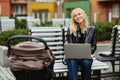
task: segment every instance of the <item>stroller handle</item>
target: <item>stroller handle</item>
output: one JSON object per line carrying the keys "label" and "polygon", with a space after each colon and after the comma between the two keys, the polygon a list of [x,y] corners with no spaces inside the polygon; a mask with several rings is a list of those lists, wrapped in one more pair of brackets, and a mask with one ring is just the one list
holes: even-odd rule
{"label": "stroller handle", "polygon": [[38,38],[28,35],[16,35],[11,37],[7,40],[8,48],[10,49],[11,40],[16,39],[21,39],[19,38],[26,39],[35,39],[41,42],[45,45],[45,49],[48,49],[47,43],[45,42],[46,41],[40,38]]}

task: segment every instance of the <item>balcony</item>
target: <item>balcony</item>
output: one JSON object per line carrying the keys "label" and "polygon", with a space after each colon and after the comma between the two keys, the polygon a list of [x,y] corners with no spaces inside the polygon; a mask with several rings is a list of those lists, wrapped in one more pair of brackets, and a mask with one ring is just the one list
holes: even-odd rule
{"label": "balcony", "polygon": [[14,4],[27,4],[28,0],[11,0],[11,3]]}
{"label": "balcony", "polygon": [[34,0],[37,2],[55,2],[57,0]]}
{"label": "balcony", "polygon": [[11,0],[11,3],[21,3],[34,2],[56,2],[56,0]]}
{"label": "balcony", "polygon": [[99,2],[115,2],[120,0],[96,0]]}

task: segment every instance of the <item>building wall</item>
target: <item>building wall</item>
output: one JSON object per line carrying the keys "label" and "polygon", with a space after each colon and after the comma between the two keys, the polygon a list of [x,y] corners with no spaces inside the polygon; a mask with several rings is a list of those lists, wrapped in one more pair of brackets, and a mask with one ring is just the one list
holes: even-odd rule
{"label": "building wall", "polygon": [[89,0],[84,1],[84,0],[83,1],[79,1],[71,2],[65,2],[64,5],[64,10],[65,16],[66,18],[70,18],[70,14],[72,9],[75,8],[79,7],[83,9],[87,14],[87,15],[90,20],[90,4]]}
{"label": "building wall", "polygon": [[4,16],[9,16],[10,14],[10,0],[0,0],[1,10],[1,15]]}
{"label": "building wall", "polygon": [[101,5],[95,0],[91,0],[91,21],[95,21],[94,20],[95,15],[94,17],[95,13],[96,15],[97,22],[98,20],[101,21],[107,21],[107,17],[108,19],[107,15],[107,11],[106,6]]}
{"label": "building wall", "polygon": [[[33,15],[33,11],[36,10],[48,10],[50,13],[50,18],[54,18],[54,13],[56,12],[55,9],[56,11],[55,3],[43,3],[45,2],[41,3],[43,2],[40,3],[32,2],[30,6],[29,5],[30,9],[30,15]],[[48,8],[48,6],[49,6],[49,7]]]}
{"label": "building wall", "polygon": [[[110,13],[110,11],[112,10],[112,7],[115,4],[118,3],[119,5],[120,6],[120,1],[119,0],[111,0],[111,1],[107,0],[106,1],[101,1],[101,2],[96,0],[90,0],[90,4],[91,4],[91,21],[94,21],[95,20],[95,14],[96,14],[96,21],[105,22],[105,21],[107,22],[107,21],[109,21],[109,13]],[[115,20],[118,20],[119,21],[120,20],[120,15],[119,15],[119,18],[113,18],[111,17],[112,22],[114,22]],[[120,7],[119,7],[119,12],[120,12]],[[119,14],[120,14],[120,13]],[[111,14],[112,15],[112,14]]]}
{"label": "building wall", "polygon": [[[40,1],[42,2],[36,2],[35,0],[31,0],[30,2],[27,0],[22,1],[24,2],[17,1],[13,1],[11,4],[11,14],[14,14],[15,12],[15,15],[20,16],[20,15],[29,16],[34,16],[35,17],[34,13],[35,14],[38,13],[36,14],[40,16],[41,19],[42,17],[42,15],[40,15],[44,12],[41,12],[47,10],[50,14],[50,19],[54,18],[54,16],[57,11],[57,3],[55,2],[48,2],[50,1],[46,2],[48,1],[44,2]],[[16,15],[15,10],[15,6],[18,6],[19,4],[19,10],[21,8],[20,5],[24,5],[24,13],[19,14],[17,13]],[[38,19],[38,16],[37,17]]]}

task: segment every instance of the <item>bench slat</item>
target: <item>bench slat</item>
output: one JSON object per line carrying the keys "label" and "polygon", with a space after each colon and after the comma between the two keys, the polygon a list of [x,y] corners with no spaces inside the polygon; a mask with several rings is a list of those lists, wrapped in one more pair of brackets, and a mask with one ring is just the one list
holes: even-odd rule
{"label": "bench slat", "polygon": [[42,37],[43,36],[44,37],[45,36],[49,37],[47,36],[62,36],[62,33],[58,32],[60,33],[55,33],[57,32],[53,33],[32,33],[33,36],[37,36],[37,35]]}
{"label": "bench slat", "polygon": [[55,45],[63,45],[63,42],[59,41],[55,41],[57,42],[48,42],[46,43],[50,46]]}
{"label": "bench slat", "polygon": [[62,51],[52,51],[53,54],[64,54],[64,52]]}
{"label": "bench slat", "polygon": [[[95,59],[94,58],[92,66],[92,70],[99,70],[104,69],[108,69],[109,67],[106,63],[99,61]],[[67,72],[68,68],[67,70],[67,65],[64,65],[64,64],[60,62],[56,62],[54,66],[54,72],[59,73],[59,71]]]}
{"label": "bench slat", "polygon": [[[62,41],[62,39],[63,38],[59,37],[54,38],[56,37],[48,38],[50,37],[46,38],[43,38],[38,36],[34,36],[34,37],[41,38],[48,42],[51,41],[55,41],[59,40]],[[32,36],[33,36],[33,35],[32,34]]]}

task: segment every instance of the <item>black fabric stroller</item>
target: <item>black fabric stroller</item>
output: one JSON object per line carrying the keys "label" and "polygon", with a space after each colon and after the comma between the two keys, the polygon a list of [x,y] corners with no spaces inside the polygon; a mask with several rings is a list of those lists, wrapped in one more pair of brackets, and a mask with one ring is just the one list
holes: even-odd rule
{"label": "black fabric stroller", "polygon": [[[26,35],[17,35],[10,37],[7,42],[8,46],[8,55],[7,55],[10,61],[10,67],[12,72],[16,78],[18,80],[51,80],[52,76],[52,72],[54,63],[54,56],[48,47],[46,42],[42,39],[41,39],[34,37]],[[14,45],[10,45],[12,44],[12,40],[16,40],[14,39],[27,39],[27,41],[21,42]]]}

